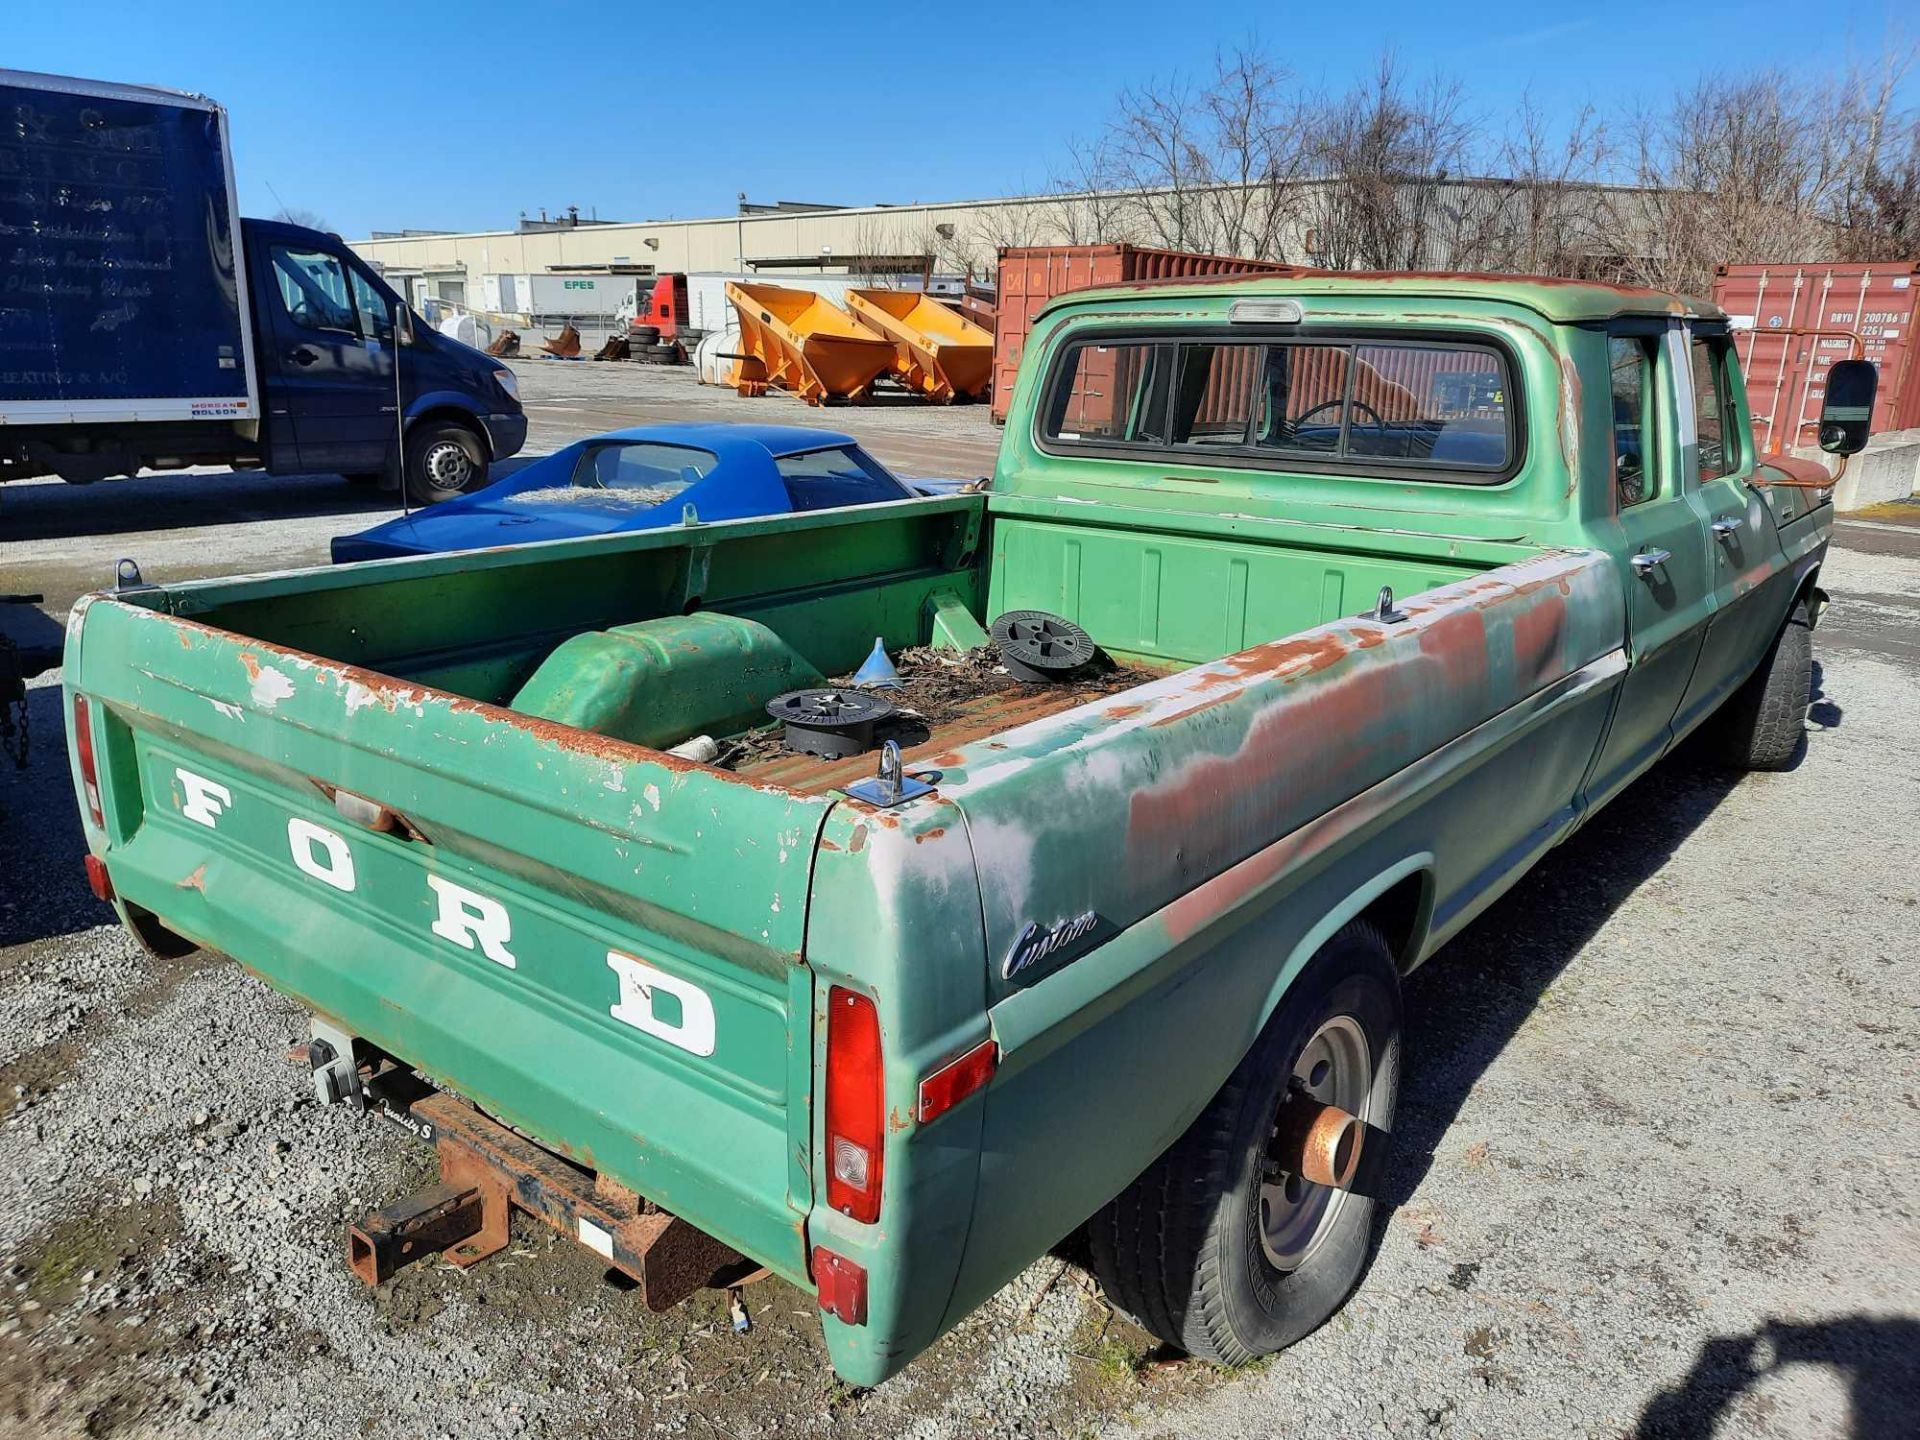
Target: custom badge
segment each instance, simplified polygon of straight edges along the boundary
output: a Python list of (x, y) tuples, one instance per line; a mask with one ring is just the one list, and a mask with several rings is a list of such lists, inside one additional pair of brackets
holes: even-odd
[(1088, 911), (1050, 926), (1031, 921), (1026, 924), (1009, 950), (1003, 962), (1002, 979), (1010, 980), (1089, 936), (1099, 928), (1102, 918), (1094, 911)]

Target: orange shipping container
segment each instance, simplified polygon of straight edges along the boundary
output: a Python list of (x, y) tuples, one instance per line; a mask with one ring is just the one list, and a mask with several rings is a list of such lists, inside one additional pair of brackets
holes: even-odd
[(1920, 262), (1723, 265), (1717, 272), (1710, 297), (1732, 318), (1734, 346), (1746, 379), (1758, 446), (1767, 454), (1812, 444), (1829, 364), (1859, 352), (1879, 368), (1879, 391), (1872, 424), (1875, 432), (1920, 427), (1920, 365), (1913, 343), (1913, 326), (1920, 317)]
[(1121, 244), (1001, 248), (999, 255), (993, 379), (993, 419), (1004, 422), (1032, 319), (1048, 300), (1059, 294), (1092, 286), (1203, 275), (1309, 273), (1302, 268), (1264, 260), (1187, 253)]

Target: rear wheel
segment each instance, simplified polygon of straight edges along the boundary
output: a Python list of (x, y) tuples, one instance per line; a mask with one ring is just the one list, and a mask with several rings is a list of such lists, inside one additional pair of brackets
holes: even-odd
[(1753, 771), (1779, 771), (1792, 764), (1804, 734), (1805, 718), (1812, 699), (1811, 618), (1805, 605), (1797, 605), (1760, 666), (1726, 702), (1717, 721), (1720, 753), (1731, 767)]
[(1236, 1366), (1281, 1349), (1312, 1332), (1340, 1308), (1361, 1277), (1370, 1256), (1373, 1199), (1306, 1181), (1270, 1159), (1280, 1105), (1296, 1090), (1351, 1112), (1380, 1130), (1390, 1130), (1398, 1080), (1401, 1008), (1397, 969), (1380, 931), (1358, 920), (1339, 930), (1300, 974), (1245, 1059), (1190, 1129), (1135, 1182), (1088, 1223), (1093, 1261), (1108, 1295), (1160, 1338), (1199, 1357)]
[(478, 436), (469, 428), (454, 421), (433, 421), (420, 424), (408, 434), (406, 476), (408, 495), (414, 504), (427, 505), (449, 498), (486, 483), (487, 454)]

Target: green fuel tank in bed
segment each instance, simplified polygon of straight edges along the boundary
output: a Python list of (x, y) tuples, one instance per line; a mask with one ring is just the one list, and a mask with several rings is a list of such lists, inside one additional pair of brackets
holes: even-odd
[(578, 635), (555, 648), (510, 703), (514, 710), (654, 748), (670, 747), (698, 734), (723, 734), (765, 722), (764, 704), (779, 693), (822, 683), (822, 674), (770, 629), (752, 620), (711, 612), (698, 612)]

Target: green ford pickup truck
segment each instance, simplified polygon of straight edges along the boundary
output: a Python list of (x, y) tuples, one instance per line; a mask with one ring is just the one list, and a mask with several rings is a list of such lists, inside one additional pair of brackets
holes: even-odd
[[(1232, 1364), (1287, 1346), (1333, 1314), (1364, 1271), (1399, 1074), (1400, 980), (1685, 734), (1711, 720), (1732, 763), (1784, 767), (1800, 742), (1832, 509), (1823, 469), (1758, 456), (1725, 318), (1708, 306), (1610, 285), (1479, 277), (1327, 275), (1091, 289), (1053, 301), (1036, 325), (987, 492), (438, 557), (93, 594), (73, 608), (65, 661), (72, 760), (95, 889), (151, 949), (218, 949), (315, 1012), (308, 1062), (319, 1094), (391, 1114), (439, 1146), (443, 1183), (371, 1215), (350, 1233), (350, 1262), (371, 1282), (418, 1253), (470, 1264), (502, 1246), (513, 1207), (560, 1226), (641, 1282), (649, 1306), (766, 1271), (817, 1294), (834, 1367), (862, 1385), (888, 1378), (1023, 1268), (1082, 1226), (1108, 1293), (1169, 1343)], [(1864, 443), (1874, 372), (1846, 361), (1829, 373), (1821, 445), (1848, 454)], [(850, 687), (877, 636), (903, 672), (904, 691)]]

